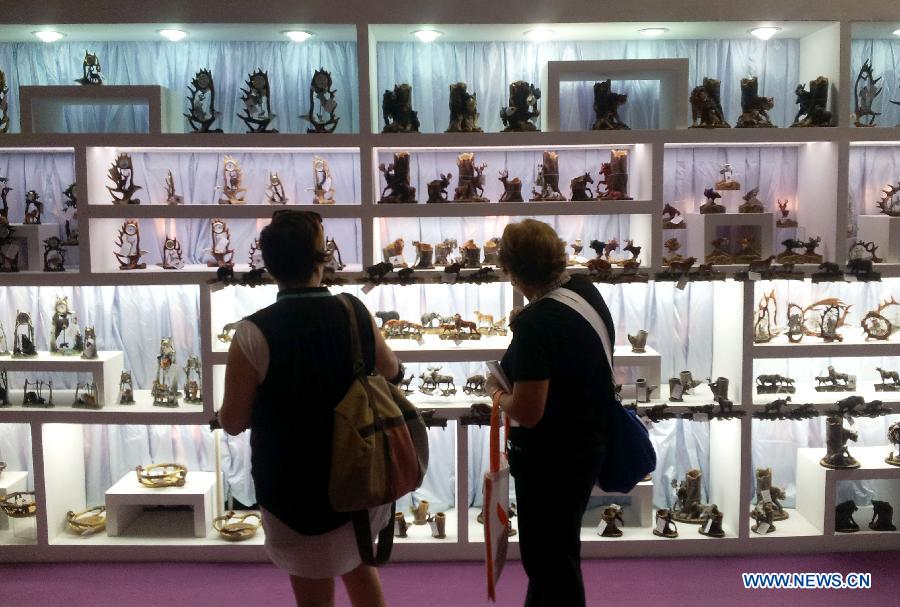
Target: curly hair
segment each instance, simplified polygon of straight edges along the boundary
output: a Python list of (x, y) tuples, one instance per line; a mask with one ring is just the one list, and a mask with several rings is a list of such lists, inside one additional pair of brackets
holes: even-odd
[(318, 213), (292, 210), (280, 210), (273, 214), (271, 223), (260, 232), (259, 244), (267, 271), (279, 283), (293, 285), (305, 283), (312, 277), (318, 265), (327, 262), (329, 257), (325, 250), (324, 232), (321, 218)]
[(533, 219), (526, 219), (520, 222), (508, 224), (504, 230), (499, 247), (500, 266), (517, 282), (532, 286), (541, 286), (549, 284), (556, 280), (566, 269), (566, 261), (565, 244), (550, 225)]

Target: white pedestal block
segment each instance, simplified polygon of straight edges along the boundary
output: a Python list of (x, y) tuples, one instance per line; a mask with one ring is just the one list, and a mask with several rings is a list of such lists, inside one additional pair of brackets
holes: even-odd
[(661, 368), (661, 356), (657, 351), (647, 346), (644, 353), (633, 353), (630, 346), (615, 346), (613, 354), (615, 368), (619, 369), (624, 368), (636, 369), (634, 377), (638, 378), (642, 377), (646, 379), (648, 384), (658, 386), (660, 385)]
[(713, 248), (711, 242), (717, 238), (717, 231), (728, 227), (734, 233), (728, 237), (732, 240), (730, 246), (732, 253), (736, 253), (740, 246), (737, 237), (738, 230), (743, 227), (754, 227), (759, 229), (754, 231), (757, 235), (756, 247), (763, 259), (773, 254), (774, 218), (773, 213), (725, 213), (711, 214), (689, 213), (686, 218), (687, 234), (687, 256), (696, 257), (698, 264), (704, 263), (706, 255), (712, 252)]
[[(837, 486), (838, 481), (885, 480), (900, 481), (900, 466), (892, 466), (884, 461), (890, 450), (890, 446), (870, 447), (855, 447), (851, 441), (848, 446), (849, 453), (860, 462), (860, 467), (855, 469), (829, 469), (820, 465), (819, 460), (827, 454), (825, 448), (803, 448), (797, 450), (797, 469), (796, 508), (819, 532), (829, 535), (834, 534), (834, 527)], [(863, 521), (858, 517), (857, 522)]]
[(900, 217), (893, 217), (881, 214), (882, 215), (863, 215), (859, 216), (858, 233), (859, 240), (866, 242), (872, 242), (878, 246), (877, 254), (886, 262), (894, 263), (900, 261)]
[(72, 106), (148, 106), (148, 123), (146, 133), (154, 134), (183, 132), (184, 119), (180, 111), (181, 102), (180, 95), (160, 85), (113, 85), (93, 86), (66, 85), (62, 86), (20, 86), (21, 130), (22, 134), (43, 133), (67, 133), (64, 117), (64, 108)]
[(107, 533), (111, 536), (120, 536), (134, 520), (138, 518), (146, 506), (166, 506), (187, 505), (193, 509), (193, 529), (195, 537), (206, 537), (212, 525), (214, 500), (215, 474), (210, 472), (188, 472), (185, 485), (181, 487), (147, 488), (139, 484), (135, 471), (130, 471), (106, 492), (107, 524)]
[[(27, 491), (26, 485), (28, 473), (24, 471), (7, 471), (0, 474), (0, 499), (4, 498), (11, 493)], [(0, 530), (4, 530), (9, 528), (9, 519), (5, 513), (0, 510)]]
[(547, 116), (549, 131), (560, 131), (560, 82), (583, 81), (595, 82), (607, 79), (618, 80), (655, 80), (660, 82), (660, 106), (659, 129), (678, 129), (687, 127), (689, 93), (688, 89), (689, 75), (689, 61), (683, 58), (672, 59), (632, 59), (565, 61), (551, 61), (547, 62), (546, 85), (542, 83), (547, 101)]
[[(52, 223), (43, 223), (41, 224), (10, 224), (14, 231), (11, 245), (20, 247), (19, 270), (43, 271), (44, 240), (60, 234), (59, 225)], [(4, 252), (9, 257), (15, 256), (9, 252)]]
[(595, 486), (590, 494), (595, 497), (621, 497), (630, 499), (630, 505), (626, 506), (618, 502), (622, 509), (623, 526), (634, 527), (648, 527), (652, 525), (653, 511), (653, 480), (641, 482), (628, 494), (605, 492)]
[[(106, 404), (115, 404), (118, 396), (119, 382), (124, 363), (124, 356), (122, 351), (99, 351), (96, 359), (83, 359), (79, 356), (65, 356), (52, 354), (48, 352), (39, 352), (37, 357), (21, 358), (3, 357), (3, 366), (10, 371), (33, 372), (91, 373), (98, 389), (99, 402)], [(67, 406), (72, 403), (60, 403), (55, 404)], [(22, 395), (20, 390), (17, 395)]]

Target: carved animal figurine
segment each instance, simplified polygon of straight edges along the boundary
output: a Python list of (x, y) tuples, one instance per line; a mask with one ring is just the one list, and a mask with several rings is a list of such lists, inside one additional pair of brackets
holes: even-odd
[(726, 210), (724, 205), (719, 204), (715, 201), (723, 197), (718, 192), (711, 188), (704, 189), (704, 194), (706, 201), (699, 208), (699, 212), (702, 214), (724, 213)]
[(692, 111), (692, 128), (731, 128), (725, 119), (720, 99), (720, 80), (704, 77), (702, 85), (695, 87), (691, 93), (690, 100)]
[[(900, 466), (900, 421), (892, 423), (888, 431), (888, 439), (892, 446), (892, 450), (886, 458), (886, 463), (893, 465)], [(894, 448), (898, 451), (895, 455)]]
[(417, 114), (412, 108), (412, 86), (404, 83), (393, 86), (393, 90), (385, 90), (382, 99), (382, 114), (384, 122), (383, 133), (407, 133), (418, 132), (420, 124)]
[[(854, 127), (875, 127), (875, 118), (882, 114), (873, 110), (873, 103), (878, 96), (882, 92), (882, 88), (877, 86), (882, 78), (874, 78), (871, 61), (867, 59), (859, 70), (854, 87), (854, 100), (855, 104), (854, 117)], [(864, 123), (863, 118), (869, 118)]]
[(791, 127), (833, 126), (832, 119), (832, 113), (826, 109), (828, 103), (829, 79), (820, 75), (817, 79), (809, 81), (809, 92), (804, 85), (799, 83), (795, 89), (796, 101), (799, 107)]
[(540, 115), (538, 107), (541, 91), (532, 84), (519, 80), (512, 82), (509, 86), (509, 97), (508, 106), (501, 108), (500, 117), (504, 127), (503, 132), (523, 132), (539, 130), (532, 120)]
[(559, 184), (558, 153), (551, 151), (544, 151), (542, 155), (542, 163), (538, 165), (538, 173), (532, 191), (532, 201), (564, 201), (565, 198), (560, 191)]
[(469, 94), (467, 91), (467, 83), (459, 82), (449, 86), (449, 99), (450, 119), (448, 127), (445, 132), (482, 132), (482, 130), (477, 124), (477, 120), (479, 115), (477, 111), (477, 101), (475, 93)]
[(826, 419), (826, 442), (827, 454), (819, 461), (822, 466), (833, 469), (851, 469), (860, 467), (860, 463), (850, 455), (847, 446), (847, 440), (857, 441), (859, 433), (843, 428), (843, 418), (836, 416), (832, 416)]
[(392, 320), (400, 320), (399, 312), (391, 310), (392, 311), (376, 311), (374, 317), (379, 319), (381, 322), (380, 326), (384, 326), (387, 321)]
[(872, 499), (873, 512), (873, 516), (868, 525), (869, 528), (876, 531), (896, 531), (897, 529), (892, 521), (893, 513), (893, 508), (889, 502)]
[(505, 169), (499, 172), (500, 176), (499, 179), (504, 187), (504, 192), (500, 197), (499, 202), (523, 202), (524, 200), (521, 193), (522, 185), (521, 180), (517, 177), (510, 180), (508, 178), (508, 171)]
[(628, 252), (632, 255), (632, 259), (625, 261), (639, 266), (640, 261), (639, 258), (642, 248), (643, 247), (634, 245), (633, 240), (629, 239), (626, 242), (626, 246), (622, 249)]
[(789, 199), (784, 200), (778, 199), (777, 204), (781, 216), (777, 221), (775, 226), (783, 228), (793, 227), (797, 227), (797, 221), (789, 218)]
[(672, 512), (667, 509), (658, 509), (655, 516), (655, 525), (653, 529), (653, 534), (657, 536), (668, 538), (675, 538), (678, 536), (677, 527), (673, 519)]
[(384, 176), (386, 185), (382, 191), (379, 203), (416, 203), (416, 188), (410, 185), (410, 160), (408, 152), (395, 152), (394, 157), (394, 162), (387, 165), (379, 164), (379, 169)]
[(755, 76), (741, 79), (741, 104), (742, 112), (736, 123), (736, 128), (751, 128), (774, 127), (767, 112), (774, 107), (774, 97), (762, 97), (758, 95), (758, 80)]
[(381, 281), (388, 273), (392, 272), (394, 268), (393, 264), (386, 262), (382, 262), (365, 268), (364, 270), (368, 276), (369, 281), (375, 283)]
[(83, 62), (83, 77), (74, 81), (84, 85), (103, 85), (102, 67), (99, 58), (96, 53), (91, 53), (86, 50)]
[(772, 503), (773, 509), (773, 521), (779, 521), (789, 519), (789, 514), (784, 508), (780, 500), (786, 499), (786, 494), (783, 488), (777, 487), (772, 485), (772, 468), (758, 468), (756, 471), (756, 497), (757, 503), (764, 502)]
[(602, 530), (599, 534), (603, 537), (621, 537), (623, 534), (622, 530), (617, 527), (616, 522), (624, 526), (624, 522), (621, 516), (622, 510), (621, 506), (615, 504), (611, 504), (605, 507), (602, 513), (602, 522), (601, 524)]
[(702, 474), (699, 469), (692, 469), (686, 473), (685, 480), (680, 483), (676, 479), (672, 479), (672, 487), (676, 489), (676, 499), (673, 509), (673, 517), (676, 521), (695, 524), (699, 522), (704, 507), (701, 501), (701, 482)]
[(471, 152), (463, 152), (458, 154), (457, 165), (459, 169), (458, 183), (454, 191), (453, 201), (472, 202), (486, 202), (489, 200), (483, 196), (484, 184), (484, 177), (483, 172), (488, 164), (475, 165), (475, 154)]
[(627, 337), (630, 344), (631, 344), (633, 353), (646, 353), (646, 344), (648, 333), (646, 330), (642, 329), (635, 335), (628, 334)]
[(711, 537), (720, 538), (724, 537), (725, 533), (722, 527), (723, 518), (723, 514), (718, 508), (716, 504), (712, 504), (703, 509), (701, 516), (701, 523), (698, 532), (703, 535)]
[(762, 417), (768, 419), (783, 419), (790, 413), (786, 409), (788, 404), (791, 400), (790, 396), (783, 398), (774, 400), (764, 405), (764, 409)]
[(774, 517), (775, 507), (769, 502), (758, 502), (751, 514), (755, 522), (751, 529), (755, 533), (762, 534), (762, 535), (774, 532), (776, 529), (774, 523)]
[(452, 177), (452, 173), (440, 174), (440, 179), (432, 180), (427, 184), (428, 196), (427, 203), (439, 203), (448, 202), (448, 196), (447, 187), (448, 189)]
[(623, 122), (619, 116), (619, 108), (627, 102), (627, 95), (611, 91), (611, 79), (594, 83), (593, 89), (594, 97), (594, 110), (596, 117), (591, 130), (630, 130), (629, 126)]
[(571, 197), (569, 198), (573, 201), (592, 201), (596, 199), (589, 185), (594, 183), (589, 172), (585, 172), (584, 174), (577, 176), (570, 181)]
[(756, 197), (759, 192), (759, 188), (757, 187), (748, 191), (742, 198), (745, 201), (739, 207), (739, 213), (764, 213), (764, 204)]
[(620, 149), (610, 150), (610, 161), (602, 163), (600, 171), (600, 179), (597, 184), (605, 186), (603, 191), (597, 191), (597, 198), (603, 200), (632, 200), (628, 193), (628, 150)]
[(850, 533), (859, 531), (859, 527), (853, 518), (853, 514), (859, 509), (853, 500), (848, 500), (839, 504), (835, 508), (835, 532)]
[(486, 378), (482, 375), (474, 375), (467, 378), (466, 383), (462, 389), (465, 394), (471, 396), (486, 396), (485, 387)]

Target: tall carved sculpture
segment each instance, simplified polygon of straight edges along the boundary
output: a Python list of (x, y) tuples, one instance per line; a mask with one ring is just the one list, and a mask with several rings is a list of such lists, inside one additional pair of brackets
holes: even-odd
[(774, 127), (767, 112), (774, 107), (774, 97), (761, 97), (758, 93), (758, 77), (741, 78), (741, 102), (742, 112), (736, 123), (736, 128), (751, 128)]
[(251, 73), (245, 83), (245, 88), (241, 88), (243, 111), (237, 115), (246, 124), (248, 133), (278, 133), (277, 129), (270, 128), (272, 123), (276, 117), (271, 108), (270, 84), (267, 73), (258, 68), (256, 72)]
[(309, 86), (309, 112), (299, 117), (309, 122), (313, 127), (307, 128), (307, 133), (333, 133), (336, 128), (340, 118), (335, 115), (337, 106), (335, 96), (337, 91), (332, 89), (332, 78), (330, 73), (323, 68), (315, 71)]
[(478, 118), (476, 93), (467, 93), (467, 84), (463, 82), (459, 82), (449, 86), (449, 102), (450, 118), (448, 127), (445, 132), (483, 132), (477, 123)]
[(619, 108), (627, 102), (627, 95), (611, 91), (611, 79), (600, 82), (596, 82), (593, 87), (594, 101), (593, 107), (596, 117), (595, 121), (592, 126), (592, 130), (630, 130), (629, 126), (622, 121), (619, 116)]
[(509, 97), (508, 106), (501, 108), (500, 117), (504, 127), (503, 132), (519, 132), (538, 131), (537, 126), (531, 121), (541, 115), (538, 107), (541, 91), (532, 84), (520, 80), (512, 82), (509, 86)]
[(690, 102), (692, 110), (692, 128), (730, 128), (729, 123), (725, 120), (720, 98), (720, 80), (704, 77), (702, 85), (695, 87), (690, 95)]
[(188, 89), (189, 95), (187, 99), (189, 103), (188, 113), (184, 114), (194, 133), (222, 133), (222, 128), (211, 128), (221, 113), (215, 109), (215, 88), (212, 74), (209, 69), (201, 69), (194, 77)]
[(458, 155), (457, 164), (459, 169), (458, 182), (454, 192), (453, 200), (465, 202), (487, 202), (490, 200), (483, 196), (485, 178), (483, 173), (487, 165), (484, 163), (480, 165), (475, 165), (475, 155), (471, 152), (463, 152)]
[(383, 133), (404, 133), (419, 132), (420, 123), (416, 112), (412, 108), (412, 86), (404, 83), (393, 86), (393, 90), (385, 90), (382, 99), (382, 111), (384, 122)]
[(538, 174), (535, 180), (535, 187), (532, 191), (532, 201), (565, 201), (565, 196), (560, 192), (559, 185), (558, 153), (550, 151), (544, 151), (542, 157), (542, 162), (538, 168)]
[(809, 82), (809, 91), (806, 90), (805, 85), (799, 83), (795, 90), (796, 102), (799, 106), (792, 127), (812, 127), (833, 126), (832, 113), (826, 109), (828, 105), (829, 79), (821, 76)]
[(394, 157), (394, 162), (387, 165), (380, 164), (379, 169), (385, 177), (386, 185), (382, 191), (379, 203), (416, 203), (416, 188), (410, 185), (410, 158), (408, 152), (395, 152)]

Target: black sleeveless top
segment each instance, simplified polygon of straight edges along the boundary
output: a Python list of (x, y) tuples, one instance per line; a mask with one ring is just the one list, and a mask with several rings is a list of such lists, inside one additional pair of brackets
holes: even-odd
[[(260, 328), (269, 346), (270, 362), (266, 376), (257, 389), (251, 420), (252, 475), (259, 504), (297, 532), (308, 535), (318, 535), (332, 530), (351, 520), (348, 514), (334, 512), (328, 498), (333, 426), (333, 411), (351, 385), (353, 378), (348, 314), (343, 304), (324, 287), (281, 290), (275, 303), (246, 318)], [(374, 337), (369, 313), (362, 302), (351, 296), (357, 317), (367, 370), (374, 367)]]

